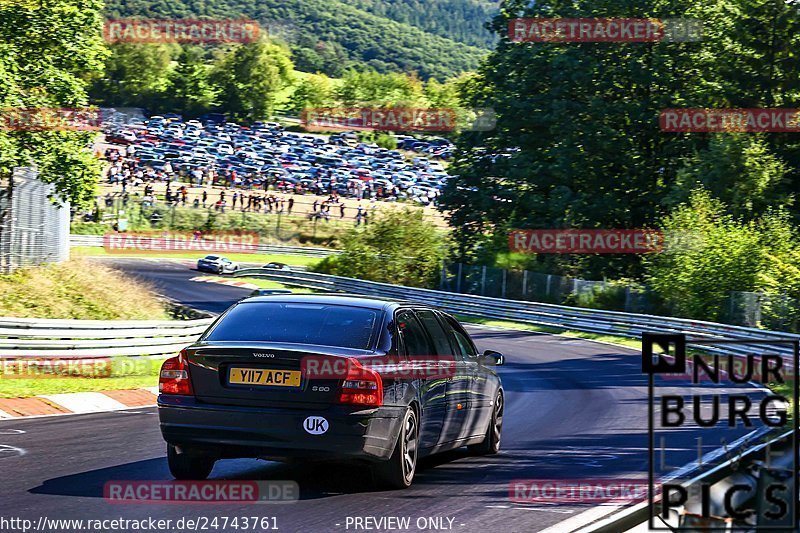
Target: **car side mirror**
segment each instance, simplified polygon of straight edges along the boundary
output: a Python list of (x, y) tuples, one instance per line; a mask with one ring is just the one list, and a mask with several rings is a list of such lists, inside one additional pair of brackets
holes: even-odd
[(486, 362), (487, 360), (491, 360), (494, 366), (500, 366), (504, 364), (505, 360), (504, 355), (499, 352), (491, 350), (487, 350), (480, 356), (481, 362)]

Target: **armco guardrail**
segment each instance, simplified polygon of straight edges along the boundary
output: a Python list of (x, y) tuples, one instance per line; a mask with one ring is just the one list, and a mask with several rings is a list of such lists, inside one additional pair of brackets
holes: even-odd
[[(518, 321), (557, 328), (637, 338), (644, 332), (682, 333), (698, 339), (742, 339), (751, 340), (800, 339), (800, 335), (796, 335), (752, 328), (686, 319), (571, 307), (525, 301), (511, 300), (400, 286), (309, 272), (278, 272), (255, 268), (239, 270), (234, 276), (261, 277), (292, 285), (321, 290), (347, 292), (364, 295), (413, 300), (434, 305), (451, 312), (468, 316)], [(791, 346), (779, 347), (772, 345), (750, 344), (746, 346), (736, 344), (720, 346), (694, 345), (705, 350), (741, 355), (748, 354), (779, 353), (784, 356), (792, 357)]]
[(0, 318), (0, 358), (78, 358), (172, 354), (195, 341), (212, 322), (213, 318), (179, 321), (122, 321)]
[[(716, 339), (759, 341), (800, 339), (800, 335), (694, 320), (579, 308), (523, 301), (518, 301), (400, 286), (308, 272), (278, 272), (261, 269), (245, 269), (233, 274), (237, 276), (259, 277), (306, 288), (409, 300), (435, 305), (450, 312), (470, 316), (518, 321), (559, 328), (637, 338), (644, 332), (671, 333), (682, 333), (700, 342)], [(617, 533), (628, 530), (648, 520), (649, 506), (647, 502), (621, 510), (589, 526), (580, 528), (580, 533)], [(740, 355), (766, 353), (779, 354), (793, 362), (793, 346), (789, 343), (779, 346), (754, 343), (742, 344), (721, 344), (713, 347), (707, 344), (693, 344), (689, 341), (690, 346), (725, 355)], [(732, 474), (742, 457), (738, 455), (737, 460), (729, 460), (709, 471), (701, 473), (686, 485), (702, 480), (714, 482)], [(748, 457), (754, 456), (765, 448), (765, 443), (745, 452)], [(784, 442), (788, 435), (782, 435), (770, 441), (769, 446)], [(729, 452), (738, 454), (739, 445), (728, 448)]]
[[(265, 244), (258, 244), (256, 248), (257, 253), (268, 254), (296, 255), (322, 258), (327, 256), (339, 254), (340, 251), (331, 249), (296, 246)], [(97, 235), (70, 235), (70, 246), (103, 247), (103, 236)], [(125, 250), (114, 250), (118, 253), (123, 253)], [(202, 254), (202, 251), (197, 252)]]
[[(753, 473), (753, 469), (759, 469), (768, 464), (783, 468), (790, 468), (795, 462), (792, 457), (792, 439), (793, 431), (788, 431), (744, 450), (730, 450), (729, 458), (715, 467), (703, 472), (680, 484), (686, 488), (699, 483), (710, 485), (724, 482), (726, 478), (737, 476), (734, 481), (739, 484), (743, 483), (755, 492), (758, 474)], [(564, 531), (571, 533), (618, 533), (632, 531), (642, 531), (638, 526), (648, 521), (651, 512), (649, 500), (612, 513), (587, 526)], [(724, 531), (709, 524), (707, 531)], [(679, 528), (675, 531), (687, 531)], [(719, 491), (714, 495), (719, 498)], [(751, 531), (758, 531), (755, 527)]]

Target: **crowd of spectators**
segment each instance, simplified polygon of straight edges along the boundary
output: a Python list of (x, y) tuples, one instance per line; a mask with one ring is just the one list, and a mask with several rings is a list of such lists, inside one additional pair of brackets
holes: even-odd
[[(125, 148), (107, 148), (102, 156), (108, 163), (105, 178), (107, 183), (119, 187), (121, 199), (126, 204), (130, 201), (131, 193), (140, 199), (142, 208), (151, 208), (159, 203), (154, 185), (159, 183), (164, 185), (163, 201), (164, 205), (212, 209), (223, 213), (232, 210), (255, 213), (292, 215), (297, 201), (294, 196), (308, 193), (325, 198), (312, 201), (310, 212), (303, 214), (311, 220), (330, 220), (334, 218), (345, 219), (348, 209), (338, 191), (331, 187), (325, 187), (322, 181), (315, 182), (307, 190), (300, 184), (293, 184), (278, 179), (257, 189), (245, 183), (238, 185), (235, 171), (218, 175), (210, 168), (206, 173), (199, 169), (193, 174), (192, 184), (203, 189), (192, 193), (188, 184), (177, 181), (179, 176), (168, 162), (164, 167), (157, 170), (151, 167), (140, 165), (135, 157), (135, 145), (129, 145)], [(353, 182), (349, 186), (350, 194), (360, 201), (352, 210), (355, 224), (368, 223), (370, 212), (375, 213), (376, 200), (387, 198), (382, 189), (374, 190), (369, 182), (360, 188)], [(113, 205), (116, 194), (106, 193), (105, 199), (107, 206)], [(369, 208), (360, 204), (361, 199), (369, 200)]]

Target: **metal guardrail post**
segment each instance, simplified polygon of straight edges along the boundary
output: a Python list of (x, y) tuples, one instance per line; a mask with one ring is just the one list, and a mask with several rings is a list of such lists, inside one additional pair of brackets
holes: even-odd
[(523, 273), (522, 288), (522, 295), (525, 296), (527, 295), (527, 287), (528, 271), (524, 269)]

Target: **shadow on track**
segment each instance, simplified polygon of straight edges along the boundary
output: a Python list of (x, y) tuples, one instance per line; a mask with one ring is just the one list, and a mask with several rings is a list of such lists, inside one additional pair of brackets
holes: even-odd
[[(259, 461), (252, 459), (219, 460), (209, 479), (219, 480), (295, 480), (301, 488), (300, 500), (310, 500), (344, 494), (369, 493), (382, 491), (375, 484), (370, 470), (367, 466), (342, 463), (316, 462), (304, 462), (284, 463)], [(173, 481), (164, 458), (155, 458), (45, 480), (42, 484), (29, 490), (30, 493), (95, 498), (103, 498), (105, 484), (110, 481)], [(413, 488), (419, 489), (443, 483), (474, 483), (499, 481), (494, 474), (491, 480), (483, 479), (485, 463), (499, 463), (504, 460), (501, 454), (490, 459), (472, 456), (464, 449), (421, 459)], [(453, 472), (437, 472), (437, 467), (450, 463)], [(412, 496), (411, 492), (392, 491), (393, 495)]]

